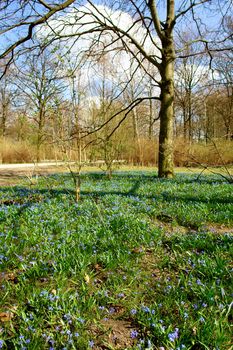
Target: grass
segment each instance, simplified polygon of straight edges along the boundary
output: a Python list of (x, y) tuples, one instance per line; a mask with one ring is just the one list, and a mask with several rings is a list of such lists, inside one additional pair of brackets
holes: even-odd
[(125, 171), (114, 175), (111, 182), (101, 173), (84, 174), (82, 180), (82, 200), (75, 204), (70, 175), (62, 174), (40, 178), (38, 184), (31, 189), (25, 186), (1, 187), (0, 195), (0, 348), (9, 349), (174, 349), (232, 349), (230, 326), (232, 319), (232, 239), (233, 205), (232, 186), (219, 177), (211, 175), (202, 176), (196, 181), (197, 175), (180, 174), (173, 180), (159, 180), (151, 172)]

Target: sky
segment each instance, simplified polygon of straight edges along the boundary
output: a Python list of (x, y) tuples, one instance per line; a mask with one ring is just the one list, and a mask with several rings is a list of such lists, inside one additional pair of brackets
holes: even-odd
[[(98, 11), (92, 8), (87, 4), (84, 8), (77, 5), (81, 2), (77, 1), (75, 5), (81, 15), (78, 15), (76, 11), (72, 7), (66, 11), (65, 15), (61, 13), (58, 17), (61, 20), (49, 20), (50, 25), (60, 31), (65, 20), (66, 25), (62, 31), (62, 34), (68, 34), (93, 28), (93, 17), (91, 13), (98, 16), (102, 21), (108, 21), (101, 15), (104, 14), (106, 18), (110, 18), (121, 28), (126, 30), (135, 22), (131, 15), (133, 12), (120, 11), (116, 1), (94, 1), (97, 5)], [(202, 6), (196, 8), (197, 17), (202, 18), (198, 22), (204, 30), (207, 23), (212, 27), (216, 26), (220, 19), (221, 12), (224, 14), (231, 1), (227, 0), (220, 0), (221, 7), (221, 11), (218, 12), (211, 10), (212, 6), (208, 4), (206, 9)], [(158, 51), (153, 44), (149, 36), (146, 36), (146, 30), (137, 24), (131, 28), (130, 33), (136, 40), (143, 44), (144, 49), (150, 54), (159, 55)], [(117, 56), (114, 50), (109, 55), (110, 59), (115, 65), (117, 67), (118, 73), (123, 73), (131, 67), (131, 56), (125, 53), (123, 53)], [(17, 38), (25, 35), (26, 28), (20, 26), (20, 30), (17, 29), (9, 32), (5, 35), (0, 35), (0, 53), (12, 42)], [(89, 34), (84, 38), (80, 38), (77, 42), (70, 50), (72, 55), (77, 55), (77, 52), (88, 50), (91, 41), (96, 34)], [(195, 29), (195, 24), (192, 24), (190, 16), (186, 16), (182, 30), (188, 31), (192, 28)], [(41, 31), (37, 27), (37, 36), (44, 38), (51, 30), (44, 24)], [(158, 1), (158, 7), (161, 18), (165, 18), (165, 14), (166, 10), (164, 5), (164, 1)], [(186, 7), (189, 2), (188, 0), (176, 1), (177, 10), (183, 3)], [(111, 2), (115, 3), (113, 10), (102, 4)], [(104, 37), (106, 42), (113, 40), (113, 36), (108, 35)], [(121, 1), (121, 4), (126, 3), (125, 10), (128, 10), (129, 1)], [(110, 47), (113, 50), (119, 43), (116, 43)], [(89, 13), (82, 17), (82, 11)], [(153, 38), (157, 44), (157, 40), (154, 35)], [(92, 69), (90, 75), (95, 74)], [(79, 18), (80, 25), (76, 24)], [(127, 41), (128, 46), (132, 45)], [(13, 6), (11, 10), (14, 10), (14, 4)]]
[[(202, 24), (211, 26), (212, 28), (215, 27), (220, 20), (221, 15), (225, 13), (230, 6), (231, 0), (220, 0), (219, 2), (220, 6), (217, 12), (212, 5), (208, 3), (205, 10), (203, 5), (195, 8), (198, 17), (201, 17)], [(26, 27), (20, 27), (20, 30), (17, 29), (9, 32), (7, 35), (0, 35), (0, 53), (8, 45), (10, 41), (14, 41), (16, 37), (23, 36), (27, 30)], [(107, 1), (95, 0), (94, 3), (101, 7), (104, 13), (106, 7), (104, 4), (114, 3), (114, 12), (117, 17), (117, 8), (119, 11), (119, 7), (116, 1)], [(158, 9), (160, 16), (160, 18), (165, 19), (166, 15), (165, 0), (161, 1), (157, 1), (158, 5)], [(176, 5), (177, 11), (181, 5), (186, 5), (191, 1), (187, 0), (177, 0)], [(13, 15), (10, 17), (10, 21), (17, 22), (17, 14), (19, 15), (22, 13), (18, 10), (17, 13)], [(12, 11), (16, 10), (18, 1), (17, 0), (12, 2), (10, 9)], [(43, 7), (37, 4), (36, 11), (40, 13), (44, 12)], [(74, 4), (78, 9), (80, 1), (77, 0)], [(120, 4), (131, 3), (128, 1), (121, 1)], [(129, 10), (127, 5), (123, 7), (125, 10)], [(190, 24), (190, 18), (186, 17), (187, 20)], [(71, 6), (70, 9), (67, 9), (66, 12), (71, 10), (73, 6)], [(25, 13), (26, 15), (29, 11), (29, 7)], [(137, 5), (142, 2), (136, 1)], [(216, 4), (217, 0), (211, 2)], [(232, 11), (232, 5), (231, 7), (231, 13)], [(187, 29), (187, 25), (186, 27), (183, 29)], [(83, 3), (86, 1), (81, 1)]]

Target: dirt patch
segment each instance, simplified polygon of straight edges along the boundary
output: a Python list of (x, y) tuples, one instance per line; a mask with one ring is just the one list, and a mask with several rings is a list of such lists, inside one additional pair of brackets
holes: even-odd
[(189, 228), (178, 224), (174, 221), (175, 222), (163, 222), (157, 218), (152, 218), (151, 222), (153, 226), (160, 227), (158, 228), (162, 229), (165, 235), (169, 235), (178, 233), (183, 234), (187, 234), (190, 229)]
[(124, 349), (133, 347), (137, 341), (137, 332), (136, 330), (129, 321), (122, 320), (106, 319), (107, 320), (102, 320), (98, 326), (94, 331), (96, 338), (96, 345), (94, 348), (95, 350), (106, 349)]
[[(170, 236), (173, 234), (182, 234), (197, 233), (199, 230), (197, 228), (187, 227), (180, 225), (172, 223), (166, 222), (161, 222), (160, 220), (153, 218), (152, 223), (152, 224), (157, 226), (162, 229), (165, 235), (166, 236)], [(233, 228), (232, 226), (228, 226), (224, 224), (212, 223), (205, 223), (200, 227), (201, 231), (211, 232), (217, 234), (224, 234), (226, 233), (233, 234)]]
[(0, 186), (14, 186), (18, 184), (22, 181), (22, 178), (11, 176), (4, 176), (0, 175)]
[(30, 195), (25, 197), (21, 197), (13, 199), (6, 199), (0, 200), (0, 205), (2, 205), (9, 206), (18, 204), (20, 205), (30, 203), (38, 203), (44, 200), (44, 198), (43, 196), (39, 194), (40, 195)]
[(30, 167), (30, 168), (25, 167), (25, 168), (0, 169), (0, 186), (15, 186), (23, 182), (27, 181), (29, 186), (34, 184), (33, 183), (33, 177), (31, 176), (45, 176), (51, 174), (49, 175), (56, 173), (62, 173), (67, 171), (66, 167), (60, 166), (47, 166), (49, 167), (44, 168), (46, 167), (41, 168), (39, 167), (34, 169)]
[(225, 224), (216, 224), (218, 223), (214, 224), (213, 223), (205, 225), (205, 227), (204, 227), (206, 231), (216, 234), (224, 234), (228, 233), (229, 234), (233, 234), (233, 227), (229, 227), (224, 225)]
[(18, 282), (18, 280), (17, 273), (13, 272), (2, 272), (0, 275), (0, 286), (4, 281), (13, 282), (15, 284), (19, 283)]

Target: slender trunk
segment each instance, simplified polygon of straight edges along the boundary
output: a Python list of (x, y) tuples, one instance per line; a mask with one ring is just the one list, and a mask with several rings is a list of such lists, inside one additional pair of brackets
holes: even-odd
[(2, 103), (2, 113), (1, 124), (0, 133), (2, 137), (5, 137), (6, 133), (6, 125), (8, 113), (8, 109), (9, 101), (6, 95), (5, 91), (1, 91)]
[(136, 107), (132, 110), (133, 127), (134, 135), (134, 139), (138, 140), (139, 136), (138, 129), (137, 112)]
[(187, 124), (186, 113), (186, 109), (184, 105), (183, 110), (183, 134), (185, 141), (187, 138)]
[(172, 36), (168, 37), (170, 38), (165, 38), (162, 42), (163, 49), (162, 60), (160, 71), (161, 77), (161, 96), (160, 119), (159, 146), (159, 157), (158, 172), (158, 176), (161, 177), (169, 178), (174, 176), (173, 149), (173, 133), (174, 111), (174, 46)]
[(152, 100), (149, 100), (149, 125), (148, 136), (150, 140), (152, 139), (153, 125), (153, 111)]
[(192, 104), (191, 97), (191, 89), (189, 89), (188, 94), (188, 123), (189, 137), (189, 141), (191, 144), (192, 140), (192, 106), (191, 102)]
[(2, 115), (1, 131), (1, 135), (3, 138), (6, 134), (6, 123), (7, 115), (6, 110), (7, 109), (3, 108)]
[(42, 106), (39, 112), (38, 128), (37, 135), (36, 153), (36, 162), (39, 163), (41, 159), (40, 151), (42, 142), (43, 135), (43, 131), (44, 115), (43, 107)]
[(76, 182), (75, 190), (76, 192), (76, 197), (75, 195), (76, 202), (79, 202), (80, 198), (81, 182), (80, 173), (80, 169), (77, 175)]
[(138, 129), (138, 124), (137, 111), (136, 106), (132, 111), (133, 121), (134, 137), (134, 141), (135, 139), (138, 150), (138, 156), (139, 164), (143, 163), (142, 162), (142, 151), (140, 139)]
[(226, 126), (226, 140), (230, 140), (231, 138), (230, 126), (228, 123)]

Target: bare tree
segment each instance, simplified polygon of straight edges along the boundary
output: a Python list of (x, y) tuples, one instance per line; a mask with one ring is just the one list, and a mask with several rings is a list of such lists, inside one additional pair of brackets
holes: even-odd
[(185, 52), (187, 56), (176, 60), (175, 71), (175, 86), (176, 102), (175, 104), (177, 113), (176, 118), (181, 119), (182, 117), (183, 129), (183, 138), (192, 142), (193, 138), (196, 137), (194, 127), (196, 123), (195, 122), (198, 117), (198, 112), (201, 104), (204, 111), (205, 107), (204, 99), (210, 84), (210, 72), (206, 54), (196, 56), (192, 54), (198, 50), (199, 45), (195, 50), (187, 44), (193, 40), (190, 37), (190, 33), (184, 33), (181, 42), (182, 46), (186, 45)]
[[(95, 125), (103, 125), (115, 111), (119, 109), (119, 101), (117, 99), (118, 94), (117, 89), (118, 84), (116, 82), (118, 81), (119, 77), (110, 59), (109, 53), (97, 58), (95, 65), (95, 78), (90, 83), (91, 93), (95, 96), (96, 100), (95, 110), (92, 122)], [(100, 130), (95, 135), (96, 137), (92, 140), (94, 145), (93, 149), (94, 153), (93, 156), (99, 160), (101, 169), (105, 171), (109, 179), (111, 178), (113, 170), (116, 165), (116, 161), (119, 156), (121, 145), (118, 134), (109, 138), (109, 135), (119, 119), (119, 116), (110, 123), (107, 123), (106, 127)]]
[(51, 53), (46, 50), (42, 52), (35, 52), (27, 56), (26, 61), (26, 65), (21, 63), (17, 68), (17, 76), (14, 82), (20, 90), (21, 92), (30, 104), (32, 109), (31, 116), (35, 124), (36, 134), (36, 161), (39, 162), (41, 157), (40, 152), (41, 146), (48, 137), (45, 131), (46, 121), (50, 116), (50, 110), (52, 105), (63, 89), (63, 85), (59, 77), (59, 70), (60, 72), (59, 62), (57, 62), (51, 57)]
[(5, 0), (0, 2), (0, 35), (2, 41), (0, 51), (0, 60), (7, 59), (7, 62), (5, 66), (2, 70), (2, 74), (4, 75), (9, 65), (15, 58), (21, 49), (21, 45), (32, 39), (34, 29), (40, 25), (47, 22), (51, 17), (67, 8), (75, 2), (75, 0), (58, 1), (32, 0)]
[(216, 110), (219, 115), (222, 119), (225, 127), (225, 138), (228, 140), (233, 139), (233, 49), (232, 52), (227, 52), (220, 56), (216, 61), (215, 67), (217, 71), (217, 75), (218, 77), (217, 81), (216, 106)]
[[(174, 63), (177, 56), (183, 58), (187, 56), (186, 43), (183, 48), (175, 46), (174, 31), (182, 28), (182, 24), (193, 23), (197, 34), (194, 42), (200, 42), (202, 45), (199, 52), (192, 52), (191, 57), (208, 52), (211, 63), (215, 51), (222, 51), (220, 45), (224, 43), (224, 50), (230, 49), (227, 43), (228, 36), (214, 36), (213, 30), (207, 30), (208, 23), (203, 18), (213, 11), (218, 9), (219, 1), (197, 0), (183, 1), (167, 0), (164, 5), (159, 1), (152, 0), (140, 2), (132, 0), (128, 1), (98, 2), (98, 5), (89, 0), (85, 5), (75, 7), (75, 22), (67, 24), (72, 28), (70, 32), (65, 31), (67, 23), (62, 19), (50, 23), (56, 38), (60, 40), (72, 37), (74, 38), (88, 34), (93, 41), (92, 46), (98, 46), (106, 52), (120, 50), (127, 52), (130, 60), (134, 60), (139, 67), (144, 70), (145, 74), (150, 74), (146, 68), (148, 62), (154, 67), (157, 72), (152, 78), (154, 84), (161, 92), (152, 98), (160, 101), (159, 163), (159, 177), (172, 177), (174, 173), (173, 164), (173, 134), (174, 112)], [(221, 1), (221, 9), (223, 18), (230, 10), (229, 1)], [(143, 95), (129, 105), (127, 111), (131, 109), (149, 97)], [(204, 14), (201, 21), (200, 16), (201, 9)], [(51, 41), (56, 40), (51, 37)], [(191, 41), (190, 45), (195, 44)]]
[(12, 92), (10, 89), (10, 85), (9, 78), (6, 74), (4, 78), (0, 82), (0, 136), (4, 137), (6, 134), (6, 130), (7, 122), (9, 118), (9, 115), (12, 97)]

